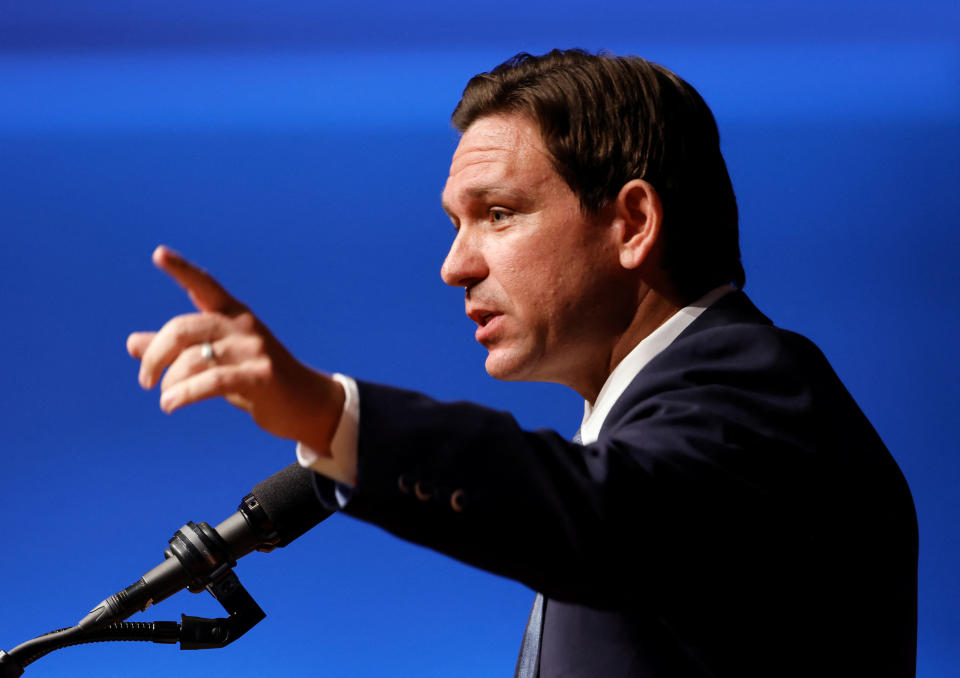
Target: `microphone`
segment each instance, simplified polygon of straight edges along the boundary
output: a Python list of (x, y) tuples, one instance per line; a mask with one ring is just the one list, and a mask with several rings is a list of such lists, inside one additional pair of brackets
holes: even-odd
[(205, 521), (197, 525), (190, 521), (170, 539), (170, 545), (164, 552), (165, 560), (145, 574), (134, 584), (101, 602), (79, 622), (78, 627), (85, 631), (121, 621), (185, 588), (197, 593), (236, 564), (236, 560), (254, 550), (267, 552), (278, 546), (282, 548), (332, 514), (317, 498), (314, 487), (314, 473), (294, 463), (257, 484), (241, 502), (239, 510), (213, 529)]

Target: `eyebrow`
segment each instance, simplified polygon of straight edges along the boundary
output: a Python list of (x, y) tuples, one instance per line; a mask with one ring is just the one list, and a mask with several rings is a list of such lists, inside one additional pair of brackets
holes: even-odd
[[(526, 194), (522, 191), (492, 185), (490, 186), (479, 186), (466, 188), (461, 193), (470, 200), (477, 200), (484, 199), (492, 195), (494, 196), (498, 195), (505, 196), (514, 201), (521, 202), (525, 202), (527, 198)], [(441, 205), (444, 211), (453, 219), (453, 215), (450, 205), (443, 200), (441, 192)]]

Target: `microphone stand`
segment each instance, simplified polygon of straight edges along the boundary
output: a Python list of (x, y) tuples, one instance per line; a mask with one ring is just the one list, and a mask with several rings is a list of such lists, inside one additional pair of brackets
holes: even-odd
[[(240, 637), (266, 616), (264, 612), (244, 588), (233, 571), (236, 561), (223, 543), (207, 523), (196, 524), (189, 522), (170, 539), (171, 546), (166, 553), (168, 559), (175, 556), (190, 576), (189, 591), (196, 593), (207, 589), (230, 616), (212, 619), (181, 615), (181, 622), (120, 622), (97, 626), (86, 619), (76, 626), (54, 631), (22, 643), (9, 652), (0, 650), (0, 678), (17, 678), (23, 674), (25, 667), (49, 653), (65, 647), (96, 642), (119, 641), (139, 641), (169, 644), (179, 643), (181, 650), (207, 649), (224, 647)], [(122, 619), (138, 610), (133, 609), (122, 614)]]

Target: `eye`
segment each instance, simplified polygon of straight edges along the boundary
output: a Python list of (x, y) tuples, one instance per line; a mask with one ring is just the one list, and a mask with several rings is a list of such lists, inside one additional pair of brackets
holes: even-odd
[(510, 213), (500, 208), (492, 208), (489, 212), (491, 222), (496, 223), (501, 223), (507, 220), (510, 215)]

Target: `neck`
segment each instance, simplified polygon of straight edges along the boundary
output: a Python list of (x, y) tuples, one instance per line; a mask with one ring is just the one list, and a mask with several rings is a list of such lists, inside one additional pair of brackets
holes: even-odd
[(622, 333), (614, 337), (605, 355), (605, 360), (597, 364), (594, 369), (582, 375), (582, 379), (576, 384), (569, 384), (587, 401), (593, 405), (607, 379), (620, 362), (645, 338), (685, 306), (684, 302), (672, 295), (663, 293), (644, 284), (639, 291), (635, 312)]

